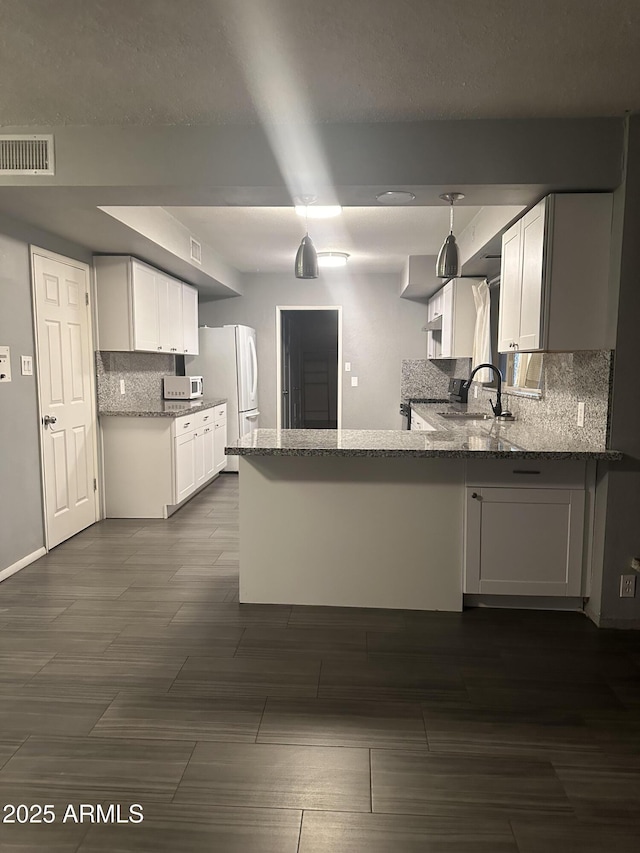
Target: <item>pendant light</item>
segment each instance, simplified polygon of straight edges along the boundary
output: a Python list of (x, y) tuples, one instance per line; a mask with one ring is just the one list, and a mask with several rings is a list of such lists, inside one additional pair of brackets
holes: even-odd
[(308, 233), (308, 217), (306, 213), (306, 208), (313, 199), (304, 196), (303, 201), (305, 205), (305, 228), (306, 232), (301, 242), (296, 255), (295, 264), (295, 277), (299, 279), (313, 279), (318, 278), (318, 265), (317, 254), (313, 242)]
[(458, 277), (460, 273), (459, 255), (458, 248), (453, 232), (454, 214), (453, 208), (456, 201), (464, 198), (464, 194), (456, 192), (439, 195), (441, 199), (450, 203), (450, 233), (445, 239), (439, 253), (436, 265), (436, 277), (448, 279)]

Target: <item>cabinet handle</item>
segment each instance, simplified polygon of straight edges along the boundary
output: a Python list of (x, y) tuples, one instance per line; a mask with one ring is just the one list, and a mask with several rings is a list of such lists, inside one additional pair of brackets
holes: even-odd
[(188, 422), (183, 425), (183, 428), (186, 428), (190, 426), (190, 422)]
[(480, 499), (480, 497), (477, 492), (473, 492), (471, 496), (473, 500), (474, 499)]
[(157, 348), (158, 351), (161, 351), (162, 349), (161, 345), (160, 347), (159, 345)]
[(537, 470), (514, 469), (512, 471), (513, 474), (524, 475), (537, 475), (541, 474), (541, 471)]

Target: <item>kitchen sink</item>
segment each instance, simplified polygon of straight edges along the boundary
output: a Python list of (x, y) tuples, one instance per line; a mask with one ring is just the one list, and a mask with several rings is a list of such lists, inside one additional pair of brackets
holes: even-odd
[(493, 417), (485, 413), (467, 412), (460, 412), (451, 411), (447, 412), (439, 412), (437, 413), (440, 417), (448, 419), (475, 420), (484, 420), (493, 419)]

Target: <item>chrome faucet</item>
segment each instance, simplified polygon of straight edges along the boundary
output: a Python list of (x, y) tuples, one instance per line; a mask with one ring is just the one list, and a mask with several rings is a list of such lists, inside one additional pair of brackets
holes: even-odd
[(499, 417), (510, 414), (502, 409), (502, 396), (501, 392), (503, 379), (500, 369), (491, 363), (484, 363), (475, 367), (472, 371), (469, 378), (466, 382), (462, 383), (460, 397), (460, 403), (468, 403), (468, 394), (473, 378), (477, 372), (484, 368), (492, 369), (497, 378), (497, 387), (496, 400), (495, 405), (492, 399), (490, 399), (490, 404), (495, 417)]

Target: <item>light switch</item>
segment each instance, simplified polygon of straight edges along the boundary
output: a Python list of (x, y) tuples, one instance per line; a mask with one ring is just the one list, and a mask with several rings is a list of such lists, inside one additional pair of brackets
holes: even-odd
[(21, 372), (23, 376), (29, 376), (33, 375), (33, 356), (27, 356), (21, 355)]
[(351, 363), (349, 362), (345, 362), (345, 372), (350, 372), (351, 370)]
[(358, 385), (358, 377), (354, 376), (352, 376), (351, 379), (351, 386), (353, 387), (357, 387)]
[(0, 382), (11, 382), (10, 348), (7, 346), (0, 346)]

